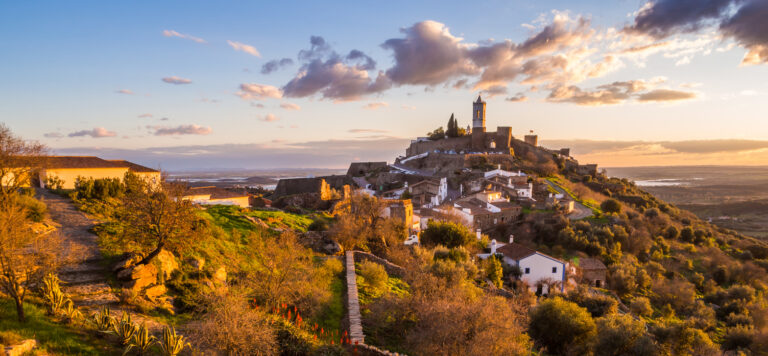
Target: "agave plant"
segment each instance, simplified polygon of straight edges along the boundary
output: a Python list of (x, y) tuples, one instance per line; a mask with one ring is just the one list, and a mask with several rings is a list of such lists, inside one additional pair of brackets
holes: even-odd
[(162, 337), (158, 340), (156, 340), (156, 343), (160, 349), (161, 355), (166, 356), (175, 356), (179, 354), (185, 347), (190, 347), (191, 350), (191, 345), (187, 342), (185, 342), (183, 335), (178, 335), (173, 327), (165, 327), (163, 330)]
[(111, 332), (117, 336), (122, 346), (128, 345), (131, 340), (137, 331), (138, 330), (138, 326), (132, 322), (130, 315), (123, 311), (121, 318), (117, 323), (116, 321), (112, 327)]
[(128, 344), (124, 351), (123, 355), (127, 355), (130, 351), (135, 349), (140, 356), (146, 355), (154, 343), (155, 339), (154, 336), (151, 336), (145, 324), (142, 324), (137, 330), (134, 334), (131, 340)]
[(67, 298), (65, 294), (61, 291), (58, 277), (52, 273), (50, 273), (43, 278), (41, 290), (44, 301), (49, 315), (56, 315), (66, 303)]
[(73, 301), (70, 299), (68, 297), (62, 310), (62, 313), (67, 323), (70, 323), (82, 319), (82, 313), (75, 307)]
[(100, 311), (93, 314), (91, 320), (96, 329), (100, 333), (105, 334), (110, 332), (112, 327), (115, 323), (115, 319), (110, 314), (110, 310), (108, 306), (104, 306)]

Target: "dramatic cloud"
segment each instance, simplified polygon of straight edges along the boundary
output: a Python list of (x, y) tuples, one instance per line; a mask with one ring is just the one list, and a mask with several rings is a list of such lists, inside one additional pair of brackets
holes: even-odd
[(269, 61), (263, 65), (261, 69), (261, 73), (266, 75), (285, 67), (294, 64), (293, 60), (289, 58), (283, 58), (279, 60), (273, 60)]
[(273, 114), (272, 115), (271, 113), (264, 116), (259, 119), (260, 121), (269, 122), (275, 122), (279, 120), (279, 118)]
[(47, 138), (60, 138), (64, 137), (64, 135), (60, 133), (56, 132), (52, 132), (50, 133), (45, 133), (43, 136)]
[(487, 97), (488, 98), (492, 98), (498, 95), (503, 95), (507, 94), (508, 91), (506, 86), (500, 85), (496, 85), (498, 86), (493, 86), (488, 88), (481, 91), (482, 95)]
[(240, 85), (240, 91), (235, 94), (245, 100), (260, 100), (268, 98), (274, 98), (278, 99), (283, 97), (283, 92), (278, 88), (270, 85), (251, 83), (245, 83)]
[(374, 129), (351, 129), (347, 131), (350, 133), (386, 133), (390, 132), (388, 130)]
[(748, 50), (743, 60), (742, 64), (753, 64), (768, 63), (768, 20), (768, 2), (764, 0), (752, 0), (743, 5), (734, 16), (722, 23), (720, 28), (723, 34), (731, 37)]
[(170, 76), (172, 77), (166, 77), (162, 78), (162, 81), (166, 83), (177, 85), (190, 84), (192, 80), (175, 76)]
[(116, 93), (121, 94), (132, 95), (134, 94), (131, 90), (127, 89), (119, 89), (121, 90), (117, 90)]
[(153, 114), (148, 113), (144, 113), (139, 115), (138, 114), (138, 118), (152, 118), (153, 116)]
[(189, 125), (182, 125), (174, 127), (162, 126), (148, 126), (149, 129), (154, 130), (154, 135), (157, 136), (187, 135), (207, 135), (213, 132), (210, 127), (206, 127), (194, 124)]
[(458, 76), (475, 74), (478, 70), (467, 55), (467, 46), (460, 43), (462, 39), (452, 35), (446, 25), (433, 21), (422, 21), (400, 31), (405, 34), (405, 38), (394, 38), (385, 41), (382, 47), (394, 51), (395, 65), (386, 72), (387, 76), (396, 84), (415, 84), (436, 85)]
[(513, 102), (524, 102), (528, 100), (528, 97), (523, 94), (525, 93), (519, 92), (514, 96), (505, 98), (506, 101)]
[(83, 130), (70, 133), (67, 137), (80, 137), (89, 136), (93, 138), (115, 137), (114, 136), (118, 135), (114, 132), (106, 129), (102, 127), (97, 127), (91, 130)]
[(591, 91), (585, 91), (576, 86), (562, 86), (552, 90), (546, 101), (562, 103), (565, 102), (574, 103), (578, 105), (587, 106), (615, 105), (623, 102), (630, 97), (627, 93), (622, 91), (617, 88), (598, 89)]
[(658, 89), (646, 93), (640, 94), (637, 98), (637, 100), (642, 102), (651, 101), (676, 101), (683, 100), (692, 99), (696, 97), (695, 93), (674, 90), (666, 89)]
[(261, 55), (257, 49), (255, 47), (239, 42), (228, 40), (227, 42), (231, 47), (237, 51), (241, 51), (256, 57), (261, 57)]
[(303, 62), (298, 74), (282, 88), (285, 97), (308, 97), (320, 92), (323, 98), (342, 101), (357, 100), (363, 95), (381, 92), (391, 87), (391, 81), (380, 71), (375, 79), (370, 77), (368, 71), (373, 70), (376, 63), (368, 56), (357, 50), (353, 50), (345, 56), (341, 56), (332, 50), (322, 37), (314, 36), (310, 40), (311, 48), (300, 52), (299, 57)]
[(373, 103), (369, 103), (363, 106), (364, 109), (373, 110), (379, 109), (382, 108), (387, 107), (389, 104), (385, 102), (371, 102)]
[(283, 103), (281, 103), (280, 107), (287, 110), (301, 110), (301, 107), (298, 105), (293, 103), (285, 102)]
[(182, 34), (173, 30), (163, 30), (163, 35), (167, 37), (176, 37), (191, 40), (198, 43), (206, 43), (206, 41), (201, 38), (196, 37), (186, 34)]

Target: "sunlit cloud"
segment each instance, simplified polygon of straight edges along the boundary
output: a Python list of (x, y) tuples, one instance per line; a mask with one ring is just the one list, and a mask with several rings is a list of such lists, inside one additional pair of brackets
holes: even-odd
[(263, 84), (249, 83), (245, 83), (240, 85), (240, 90), (235, 94), (245, 100), (260, 100), (270, 98), (274, 98), (278, 99), (283, 97), (283, 92), (279, 88), (269, 85)]
[(231, 47), (237, 51), (241, 51), (256, 57), (261, 57), (261, 55), (259, 51), (254, 47), (240, 42), (228, 40), (227, 42)]
[(269, 122), (275, 122), (280, 120), (276, 115), (269, 113), (259, 118), (260, 121)]
[(127, 89), (119, 89), (121, 90), (117, 90), (115, 93), (128, 95), (132, 95), (134, 94), (131, 90)]
[(113, 131), (110, 131), (102, 127), (97, 127), (91, 130), (83, 130), (70, 133), (67, 137), (80, 137), (89, 136), (93, 138), (101, 138), (112, 137), (117, 136), (117, 133)]
[(156, 136), (165, 136), (188, 135), (207, 135), (213, 132), (210, 127), (206, 127), (194, 124), (189, 125), (182, 125), (174, 127), (164, 126), (148, 126), (147, 128), (154, 131), (153, 134)]
[(292, 103), (286, 102), (284, 102), (280, 104), (280, 107), (287, 110), (301, 110), (301, 108), (299, 105)]
[(363, 106), (364, 109), (372, 110), (376, 110), (382, 108), (387, 107), (389, 104), (385, 102), (371, 102), (373, 103), (369, 103)]
[(179, 77), (175, 76), (170, 76), (172, 77), (165, 77), (161, 79), (163, 82), (171, 84), (178, 85), (190, 84), (192, 81), (189, 79)]
[(139, 115), (138, 114), (138, 118), (152, 118), (153, 116), (153, 114), (148, 113), (144, 113)]
[(204, 39), (190, 35), (186, 34), (182, 34), (176, 31), (172, 30), (164, 30), (162, 34), (166, 37), (176, 37), (190, 40), (199, 43), (207, 43)]

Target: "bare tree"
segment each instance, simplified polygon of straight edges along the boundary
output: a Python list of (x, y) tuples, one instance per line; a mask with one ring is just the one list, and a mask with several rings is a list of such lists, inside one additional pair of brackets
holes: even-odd
[(36, 142), (28, 142), (19, 137), (15, 136), (5, 124), (0, 123), (0, 199), (5, 199), (16, 192), (19, 188), (30, 184), (32, 175), (44, 166), (47, 150), (46, 146)]
[(148, 254), (137, 264), (146, 264), (159, 254), (163, 248), (174, 248), (178, 250), (195, 242), (199, 232), (196, 228), (198, 219), (195, 213), (195, 209), (191, 202), (182, 198), (185, 187), (179, 184), (164, 182), (154, 182), (140, 178), (129, 173), (126, 177), (126, 192), (123, 198), (123, 207), (121, 215), (125, 228), (122, 238), (125, 246), (131, 245)]
[(23, 306), (23, 302), (31, 286), (42, 278), (42, 276), (53, 270), (60, 264), (59, 255), (59, 240), (52, 234), (40, 234), (35, 232), (27, 218), (26, 210), (11, 194), (11, 198), (0, 200), (0, 289), (14, 300), (17, 310), (17, 315), (20, 322), (26, 322)]

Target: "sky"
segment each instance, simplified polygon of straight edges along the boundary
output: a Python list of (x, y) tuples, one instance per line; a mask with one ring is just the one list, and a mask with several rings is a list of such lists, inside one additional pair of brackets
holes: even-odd
[(706, 165), (760, 165), (768, 163), (768, 7), (767, 0), (620, 0), (606, 1), (370, 1), (348, 2), (144, 1), (0, 2), (0, 121), (22, 137), (47, 144), (55, 154), (97, 155), (105, 158), (124, 159), (167, 170), (321, 167), (342, 168), (351, 161), (388, 160), (404, 154), (409, 141), (447, 123), (453, 113), (463, 127), (471, 122), (471, 104), (480, 94), (487, 103), (487, 127), (511, 126), (517, 138), (534, 130), (542, 145), (553, 148), (568, 147), (579, 161), (607, 166)]

